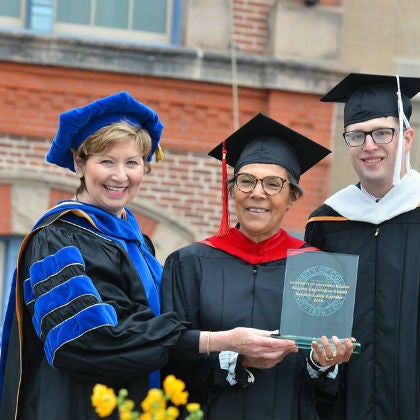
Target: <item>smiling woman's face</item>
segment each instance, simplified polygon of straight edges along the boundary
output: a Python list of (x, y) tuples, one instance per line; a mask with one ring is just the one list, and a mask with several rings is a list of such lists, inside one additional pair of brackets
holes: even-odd
[[(282, 220), (285, 214), (294, 202), (291, 198), (289, 183), (285, 183), (280, 193), (271, 196), (266, 194), (263, 190), (259, 181), (252, 192), (248, 193), (241, 192), (235, 185), (233, 189), (233, 196), (235, 204), (237, 218), (240, 225), (240, 231), (251, 240), (257, 243), (267, 239), (277, 233), (281, 226)], [(237, 174), (247, 173), (261, 179), (268, 176), (277, 176), (288, 180), (287, 170), (279, 165), (271, 164), (256, 164), (247, 164), (240, 168)]]
[(83, 202), (99, 207), (119, 217), (121, 215), (123, 207), (130, 203), (135, 197), (140, 187), (144, 173), (144, 164), (142, 155), (137, 142), (133, 139), (128, 139), (125, 141), (121, 141), (114, 144), (104, 153), (91, 155), (82, 168), (78, 168), (82, 171), (86, 185), (86, 189), (78, 195), (78, 199)]

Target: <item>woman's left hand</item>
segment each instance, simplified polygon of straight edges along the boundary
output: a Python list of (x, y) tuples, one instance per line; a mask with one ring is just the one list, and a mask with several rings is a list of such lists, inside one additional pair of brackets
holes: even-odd
[(320, 366), (329, 366), (337, 364), (348, 362), (353, 352), (353, 342), (355, 342), (355, 338), (348, 338), (344, 339), (344, 345), (338, 337), (334, 336), (331, 337), (331, 341), (334, 343), (335, 347), (330, 345), (328, 338), (322, 335), (321, 340), (322, 345), (316, 341), (312, 342), (313, 353), (312, 356), (314, 362)]

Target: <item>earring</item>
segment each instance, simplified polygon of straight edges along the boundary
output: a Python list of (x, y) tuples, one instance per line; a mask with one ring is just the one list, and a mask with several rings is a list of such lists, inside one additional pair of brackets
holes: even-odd
[(78, 171), (77, 174), (77, 175), (80, 179), (83, 178), (83, 173)]

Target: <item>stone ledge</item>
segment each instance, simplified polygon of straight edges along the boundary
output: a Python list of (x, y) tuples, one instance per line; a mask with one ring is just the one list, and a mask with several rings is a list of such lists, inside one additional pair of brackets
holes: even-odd
[[(214, 83), (232, 84), (231, 56), (226, 54), (182, 47), (138, 44), (99, 39), (37, 34), (20, 31), (0, 31), (0, 60), (38, 65), (49, 65), (90, 70), (173, 78)], [(336, 63), (322, 61), (312, 62), (287, 59), (283, 60), (257, 55), (237, 54), (237, 84), (244, 87), (275, 89), (317, 94), (324, 93), (345, 74), (345, 70), (338, 67)]]

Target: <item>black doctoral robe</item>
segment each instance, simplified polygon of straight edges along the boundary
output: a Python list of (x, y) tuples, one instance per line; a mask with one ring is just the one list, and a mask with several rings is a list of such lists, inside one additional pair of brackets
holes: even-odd
[[(156, 316), (150, 309), (141, 278), (126, 250), (97, 227), (92, 219), (107, 225), (107, 216), (90, 213), (89, 206), (69, 203), (62, 206), (75, 212), (62, 217), (47, 217), (27, 242), (21, 254), (16, 288), (17, 298), (17, 310), (11, 313), (10, 325), (4, 325), (10, 332), (10, 337), (3, 336), (3, 391), (1, 397), (0, 420), (83, 420), (99, 418), (94, 411), (90, 399), (95, 383), (102, 383), (115, 389), (127, 388), (137, 408), (149, 389), (149, 373), (165, 365), (168, 358), (168, 348), (176, 343), (185, 325), (174, 312)], [(109, 419), (117, 419), (119, 414), (115, 412)], [(63, 304), (55, 307), (57, 300), (62, 300)], [(17, 324), (20, 316), (20, 330)]]
[[(361, 354), (352, 358), (342, 371), (343, 378), (339, 404), (333, 407), (323, 406), (322, 411), (324, 419), (403, 420), (420, 420), (420, 358), (420, 244), (420, 207), (376, 224), (359, 221), (351, 221), (339, 214), (330, 207), (325, 204), (311, 214), (307, 225), (305, 238), (307, 242), (325, 251), (359, 254), (359, 265), (354, 318), (353, 335), (362, 345)], [(381, 203), (372, 203), (371, 213), (375, 213), (375, 207)]]
[[(275, 331), (279, 328), (287, 248), (305, 248), (304, 242), (290, 237), (284, 231), (267, 241), (269, 245), (252, 243), (236, 231), (236, 237), (229, 237), (223, 245), (216, 240), (212, 245), (207, 242), (192, 244), (170, 255), (165, 264), (162, 285), (162, 309), (177, 311), (181, 317), (191, 322), (193, 329), (216, 331), (242, 326)], [(216, 420), (313, 420), (318, 418), (315, 409), (315, 390), (322, 392), (327, 383), (324, 376), (312, 387), (306, 366), (306, 352), (302, 351), (287, 355), (283, 361), (271, 369), (251, 369), (256, 382), (244, 388), (239, 384), (232, 386), (226, 381), (227, 371), (220, 369), (219, 353), (192, 357), (179, 347), (177, 351), (172, 353), (167, 371), (184, 380), (191, 395), (191, 401), (200, 401), (206, 408), (207, 419)], [(244, 258), (235, 256), (214, 246), (224, 246), (230, 252), (235, 252)], [(237, 250), (233, 249), (233, 243), (237, 243)], [(183, 333), (184, 338), (193, 331)], [(243, 258), (254, 260), (253, 264)]]

